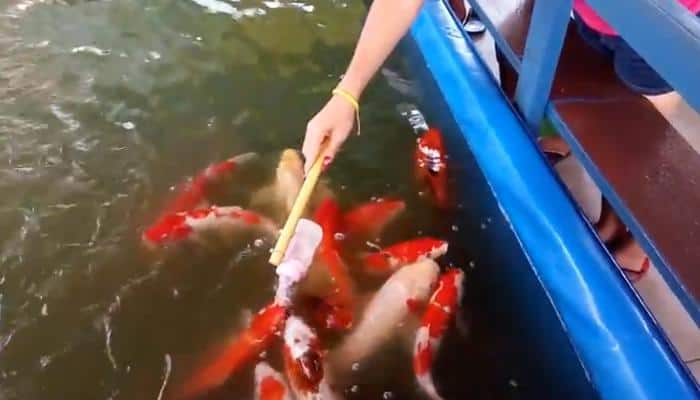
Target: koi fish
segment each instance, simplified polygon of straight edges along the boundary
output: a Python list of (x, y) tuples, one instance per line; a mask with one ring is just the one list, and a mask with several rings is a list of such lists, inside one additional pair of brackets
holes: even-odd
[(254, 316), (248, 328), (235, 339), (216, 357), (194, 373), (184, 384), (179, 392), (181, 399), (196, 397), (224, 384), (228, 377), (239, 370), (267, 348), (281, 329), (288, 315), (287, 308), (281, 305), (272, 303), (261, 310)]
[(316, 309), (316, 319), (324, 328), (332, 330), (346, 330), (351, 328), (353, 324), (355, 303), (354, 286), (349, 274), (348, 268), (343, 261), (337, 250), (320, 251), (321, 259), (327, 270), (333, 285), (331, 293), (323, 297), (321, 302)]
[(206, 243), (207, 235), (213, 235), (224, 241), (228, 241), (235, 236), (236, 232), (248, 230), (258, 231), (273, 236), (277, 233), (277, 226), (268, 219), (254, 212), (246, 210), (236, 206), (222, 207), (212, 206), (205, 209), (180, 212), (164, 216), (153, 225), (145, 230), (142, 236), (142, 241), (147, 248), (154, 249), (168, 244), (189, 241), (197, 243)]
[(317, 335), (303, 320), (294, 316), (290, 316), (286, 323), (283, 336), (284, 340), (283, 355), (285, 370), (292, 389), (297, 399), (330, 399), (335, 398), (327, 382), (324, 365), (323, 355)]
[(417, 140), (417, 145), (415, 153), (415, 159), (416, 175), (419, 182), (428, 186), (431, 196), (436, 206), (443, 209), (449, 207), (449, 200), (447, 176), (447, 165), (442, 136), (439, 130), (431, 128)]
[(353, 208), (343, 215), (343, 225), (345, 229), (345, 233), (350, 237), (359, 240), (364, 240), (377, 238), (387, 225), (396, 219), (405, 209), (405, 201), (387, 198), (380, 198), (366, 203)]
[(314, 214), (314, 220), (321, 226), (323, 233), (320, 249), (323, 251), (333, 249), (337, 249), (339, 246), (339, 240), (338, 233), (341, 233), (345, 225), (342, 220), (340, 208), (335, 200), (331, 197), (327, 197), (321, 201)]
[(211, 195), (214, 187), (229, 179), (239, 166), (253, 159), (258, 157), (257, 153), (250, 152), (239, 155), (209, 166), (187, 182), (180, 185), (174, 198), (161, 214), (161, 217), (179, 212), (190, 211), (199, 208), (208, 206), (208, 199)]
[(340, 255), (338, 242), (335, 234), (340, 231), (341, 221), (340, 209), (333, 198), (325, 198), (317, 208), (314, 218), (323, 229), (323, 238), (319, 247), (318, 258), (329, 278), (330, 287), (328, 293), (323, 296), (322, 300), (316, 309), (315, 318), (326, 329), (342, 330), (349, 329), (352, 325), (355, 300), (353, 284), (348, 269)]
[(431, 399), (436, 400), (441, 399), (434, 385), (431, 373), (434, 357), (438, 350), (445, 332), (461, 300), (462, 294), (463, 271), (457, 268), (453, 268), (443, 273), (439, 279), (438, 287), (433, 294), (423, 316), (421, 324), (416, 333), (413, 360), (413, 367), (416, 378), (420, 386)]
[(435, 261), (429, 259), (425, 259), (404, 267), (395, 272), (383, 285), (373, 297), (367, 306), (361, 319), (355, 328), (331, 354), (328, 358), (334, 372), (342, 376), (354, 363), (363, 361), (385, 343), (397, 334), (397, 326), (401, 325), (411, 313), (411, 304), (416, 302), (423, 303), (428, 301), (439, 273), (439, 267)]
[(282, 375), (271, 367), (267, 362), (259, 362), (256, 366), (254, 371), (255, 381), (255, 400), (292, 400), (289, 389)]
[(367, 271), (376, 274), (386, 274), (394, 271), (404, 265), (418, 261), (425, 258), (436, 259), (447, 252), (448, 246), (448, 242), (428, 237), (423, 237), (392, 245), (379, 251), (366, 254), (362, 257), (364, 266)]
[(266, 215), (271, 215), (275, 221), (283, 221), (291, 210), (295, 199), (303, 183), (304, 178), (303, 161), (300, 156), (298, 151), (293, 149), (285, 149), (282, 153), (276, 169), (275, 176), (273, 183), (255, 192), (252, 197), (250, 204), (251, 208), (264, 210)]

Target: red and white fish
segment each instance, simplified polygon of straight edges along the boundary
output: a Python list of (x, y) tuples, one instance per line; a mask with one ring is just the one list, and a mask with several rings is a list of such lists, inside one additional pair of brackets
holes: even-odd
[(340, 246), (341, 236), (339, 234), (344, 230), (345, 226), (342, 219), (340, 208), (335, 199), (331, 197), (325, 197), (319, 204), (314, 213), (314, 220), (321, 226), (323, 233), (320, 249), (321, 251), (332, 250), (337, 250)]
[(257, 213), (234, 206), (223, 207), (212, 206), (202, 209), (179, 212), (162, 217), (153, 225), (145, 230), (142, 236), (142, 241), (146, 247), (152, 249), (171, 244), (187, 241), (198, 243), (205, 243), (208, 235), (215, 236), (224, 241), (229, 241), (236, 237), (237, 233), (247, 231), (256, 231), (273, 236), (277, 234), (277, 227), (271, 220)]
[(315, 312), (317, 322), (326, 329), (339, 330), (349, 329), (352, 325), (355, 302), (354, 286), (347, 267), (340, 254), (340, 245), (335, 236), (341, 226), (341, 219), (340, 210), (336, 202), (331, 198), (326, 198), (320, 204), (314, 216), (315, 221), (323, 228), (323, 238), (319, 247), (318, 254), (319, 261), (323, 266), (330, 279), (330, 287), (327, 294), (322, 298)]
[(256, 366), (254, 371), (255, 383), (255, 400), (292, 400), (291, 393), (281, 373), (272, 368), (267, 362), (259, 362)]
[(163, 216), (185, 211), (189, 211), (209, 205), (209, 198), (212, 194), (212, 190), (218, 185), (226, 182), (237, 169), (241, 165), (257, 157), (257, 154), (252, 152), (242, 154), (214, 164), (210, 165), (190, 180), (180, 185), (174, 198), (161, 214)]
[(362, 204), (353, 208), (343, 215), (343, 227), (347, 236), (352, 239), (361, 241), (376, 239), (389, 223), (393, 221), (405, 210), (406, 206), (404, 201), (390, 198), (381, 198)]
[(275, 337), (281, 330), (288, 315), (288, 309), (281, 305), (272, 303), (261, 310), (254, 316), (248, 328), (241, 333), (215, 357), (207, 362), (187, 379), (179, 391), (179, 399), (186, 399), (199, 396), (224, 384), (230, 375), (238, 371), (243, 367), (254, 360), (261, 352), (267, 349)]
[(365, 270), (374, 274), (388, 274), (405, 265), (424, 259), (436, 259), (445, 254), (448, 249), (448, 242), (430, 237), (421, 237), (389, 246), (379, 251), (368, 253), (363, 256), (362, 260)]
[(428, 300), (439, 274), (439, 267), (435, 261), (428, 259), (405, 266), (394, 273), (375, 294), (368, 304), (357, 326), (329, 356), (329, 361), (334, 373), (338, 376), (344, 376), (354, 363), (363, 361), (398, 333), (398, 328), (414, 311), (416, 304), (425, 304)]
[(431, 374), (433, 362), (445, 332), (461, 301), (464, 275), (463, 271), (457, 268), (453, 268), (446, 271), (440, 276), (438, 286), (431, 298), (416, 334), (413, 359), (413, 366), (415, 375), (420, 386), (431, 399), (436, 400), (441, 399), (434, 385)]
[(324, 355), (317, 334), (300, 318), (292, 316), (286, 322), (283, 336), (284, 340), (283, 356), (286, 374), (296, 398), (301, 400), (310, 399), (332, 399), (336, 397), (330, 389), (324, 365)]
[(415, 165), (417, 178), (420, 183), (427, 185), (434, 203), (439, 208), (446, 209), (449, 205), (448, 176), (448, 166), (442, 136), (439, 130), (431, 128), (417, 140), (417, 145), (415, 153)]

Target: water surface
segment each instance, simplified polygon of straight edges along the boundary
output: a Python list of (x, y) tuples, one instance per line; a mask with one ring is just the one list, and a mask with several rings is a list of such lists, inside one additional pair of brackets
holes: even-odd
[[(158, 264), (145, 257), (139, 246), (140, 231), (154, 218), (174, 185), (212, 162), (251, 150), (270, 157), (271, 162), (279, 149), (300, 146), (304, 124), (327, 98), (349, 58), (366, 9), (358, 2), (329, 1), (119, 0), (107, 1), (9, 0), (0, 4), (0, 362), (0, 399), (116, 399), (157, 398), (169, 362), (174, 380), (193, 355), (238, 329), (250, 314), (271, 299), (273, 283), (264, 248), (245, 246), (231, 254), (185, 257)], [(426, 204), (409, 176), (413, 135), (395, 111), (399, 95), (376, 85), (364, 99), (362, 137), (353, 138), (328, 174), (345, 207), (381, 194), (406, 198), (411, 211), (386, 237), (387, 242), (434, 229)], [(347, 393), (353, 399), (392, 393), (396, 399), (417, 396), (408, 370), (384, 376), (368, 373), (358, 387)], [(233, 378), (220, 395), (229, 398), (249, 397), (252, 377), (249, 371)], [(407, 357), (392, 346), (380, 358), (390, 365)]]

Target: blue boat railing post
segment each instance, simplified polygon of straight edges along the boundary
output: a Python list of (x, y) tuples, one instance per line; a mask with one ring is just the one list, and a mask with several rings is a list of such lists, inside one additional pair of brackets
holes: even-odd
[(536, 134), (543, 119), (564, 41), (571, 12), (572, 0), (563, 0), (555, 2), (535, 1), (531, 22), (529, 28), (519, 77), (515, 92), (515, 101), (530, 129), (532, 134)]

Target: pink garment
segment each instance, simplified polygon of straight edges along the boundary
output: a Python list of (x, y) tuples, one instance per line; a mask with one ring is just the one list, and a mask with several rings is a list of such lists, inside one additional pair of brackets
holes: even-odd
[[(573, 5), (574, 11), (579, 14), (584, 23), (589, 27), (603, 34), (610, 35), (617, 35), (616, 31), (609, 25), (583, 0), (574, 0)], [(700, 11), (700, 0), (676, 0), (694, 14), (698, 14)]]

